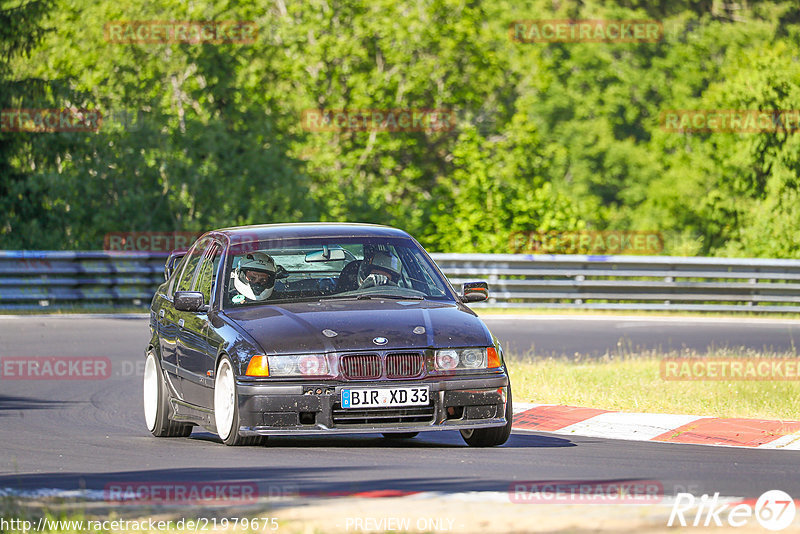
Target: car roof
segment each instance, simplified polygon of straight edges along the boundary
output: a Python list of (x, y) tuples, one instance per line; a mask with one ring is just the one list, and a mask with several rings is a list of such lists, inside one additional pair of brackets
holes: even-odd
[(248, 241), (275, 238), (308, 238), (373, 237), (400, 238), (411, 238), (406, 232), (396, 228), (381, 225), (357, 223), (330, 223), (317, 222), (313, 223), (289, 223), (256, 225), (221, 228), (210, 233), (221, 233), (233, 238), (237, 238)]

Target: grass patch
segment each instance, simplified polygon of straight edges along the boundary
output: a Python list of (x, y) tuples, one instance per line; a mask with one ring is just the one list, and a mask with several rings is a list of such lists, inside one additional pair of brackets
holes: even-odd
[(724, 349), (701, 355), (693, 351), (662, 353), (653, 352), (616, 356), (610, 355), (595, 359), (550, 358), (536, 360), (532, 356), (508, 358), (515, 399), (520, 402), (569, 405), (632, 412), (668, 413), (710, 416), (800, 420), (800, 380), (665, 380), (661, 375), (661, 361), (665, 358), (739, 358), (758, 361), (774, 358), (797, 358), (796, 354), (767, 354), (754, 351)]

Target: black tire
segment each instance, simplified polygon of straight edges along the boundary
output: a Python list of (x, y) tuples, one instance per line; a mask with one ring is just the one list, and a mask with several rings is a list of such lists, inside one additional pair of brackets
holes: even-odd
[(215, 374), (214, 395), (214, 404), (215, 426), (217, 427), (219, 436), (225, 445), (232, 446), (258, 446), (266, 443), (268, 436), (241, 436), (238, 431), (240, 426), (239, 412), (238, 407), (238, 393), (236, 389), (235, 377), (231, 375), (232, 381), (227, 385), (233, 388), (233, 401), (232, 408), (233, 412), (231, 421), (227, 428), (220, 432), (221, 423), (217, 421), (217, 394), (218, 380), (228, 380), (226, 374), (220, 372), (226, 364), (233, 374), (233, 364), (228, 356), (223, 356), (219, 363)]
[[(170, 420), (169, 393), (161, 367), (159, 359), (151, 350), (147, 357), (143, 387), (143, 394), (145, 405), (145, 420), (149, 430), (156, 437), (188, 437), (192, 431), (194, 425)], [(155, 395), (150, 400), (153, 404), (150, 409), (155, 409), (153, 427), (148, 422), (148, 395)], [(153, 366), (154, 370), (149, 369), (149, 364)], [(155, 372), (154, 376), (148, 373)]]
[(266, 444), (269, 436), (248, 436), (242, 438), (242, 441), (238, 444), (241, 446), (262, 446)]
[(463, 430), (461, 432), (462, 437), (467, 444), (472, 447), (492, 447), (504, 444), (510, 436), (513, 422), (513, 411), (511, 387), (509, 383), (508, 390), (508, 397), (505, 415), (507, 421), (506, 425), (499, 427), (477, 429)]
[(382, 436), (386, 439), (394, 439), (398, 440), (407, 439), (411, 439), (417, 436), (420, 432), (398, 432), (394, 433), (382, 433)]

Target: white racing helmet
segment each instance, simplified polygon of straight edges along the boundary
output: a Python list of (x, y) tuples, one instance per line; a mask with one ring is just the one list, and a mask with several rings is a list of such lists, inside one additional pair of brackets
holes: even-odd
[(382, 285), (388, 283), (396, 284), (400, 281), (401, 277), (402, 264), (399, 258), (393, 254), (383, 251), (377, 251), (369, 258), (364, 260), (359, 268), (358, 277), (359, 285), (363, 285), (365, 281), (371, 276), (375, 279), (375, 285)]
[(249, 300), (262, 301), (270, 297), (274, 289), (276, 274), (276, 266), (274, 260), (268, 255), (262, 252), (252, 252), (239, 259), (234, 275), (234, 285), (238, 292)]

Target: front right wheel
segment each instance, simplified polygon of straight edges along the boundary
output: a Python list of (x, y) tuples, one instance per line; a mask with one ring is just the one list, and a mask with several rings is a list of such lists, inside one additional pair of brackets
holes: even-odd
[(511, 388), (509, 384), (505, 416), (507, 421), (506, 425), (500, 427), (460, 430), (462, 437), (467, 444), (472, 447), (490, 447), (502, 445), (507, 441), (511, 433), (513, 418), (513, 412)]

